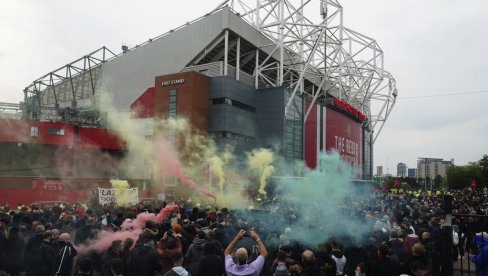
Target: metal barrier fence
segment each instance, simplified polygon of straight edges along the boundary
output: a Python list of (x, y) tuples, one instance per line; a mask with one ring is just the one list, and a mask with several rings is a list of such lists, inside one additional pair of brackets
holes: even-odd
[[(456, 214), (458, 215), (453, 215), (453, 231), (457, 231), (459, 242), (453, 249), (454, 256), (457, 256), (454, 269), (458, 271), (457, 275), (479, 275), (488, 276), (488, 215)], [(482, 269), (476, 273), (476, 264), (470, 260), (473, 258), (478, 259), (478, 269)]]

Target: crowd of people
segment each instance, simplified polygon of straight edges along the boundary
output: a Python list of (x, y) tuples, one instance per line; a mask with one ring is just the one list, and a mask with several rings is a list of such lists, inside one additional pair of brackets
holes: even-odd
[[(483, 219), (488, 213), (487, 193), (482, 191), (461, 191), (453, 193), (452, 212), (452, 232), (445, 227), (450, 222), (443, 197), (436, 195), (396, 195), (380, 194), (359, 200), (353, 199), (339, 207), (346, 209), (351, 215), (343, 219), (356, 219), (371, 230), (360, 237), (348, 234), (319, 236), (306, 240), (297, 232), (302, 232), (313, 225), (298, 225), (298, 219), (306, 210), (283, 206), (272, 211), (258, 208), (242, 210), (234, 210), (212, 206), (190, 206), (185, 202), (175, 202), (179, 206), (158, 223), (146, 222), (135, 239), (131, 235), (124, 236), (124, 222), (135, 220), (140, 213), (157, 214), (167, 205), (163, 202), (142, 203), (130, 208), (93, 206), (86, 207), (82, 204), (57, 204), (53, 206), (33, 206), (0, 207), (0, 275), (191, 275), (195, 276), (250, 275), (278, 276), (283, 275), (430, 275), (452, 275), (452, 263), (461, 258), (469, 258), (476, 267), (476, 275), (488, 275), (488, 220)], [(102, 233), (121, 233), (104, 246), (94, 245)], [(310, 222), (318, 224), (328, 224), (328, 228), (334, 228), (334, 222), (324, 218), (323, 222)]]

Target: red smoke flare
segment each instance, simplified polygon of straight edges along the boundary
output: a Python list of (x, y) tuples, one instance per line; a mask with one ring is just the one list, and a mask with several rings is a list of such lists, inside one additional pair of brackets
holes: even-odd
[(156, 154), (159, 163), (162, 168), (162, 171), (165, 175), (178, 177), (188, 188), (194, 189), (208, 197), (216, 199), (215, 195), (203, 188), (198, 185), (187, 175), (182, 171), (181, 165), (176, 152), (173, 144), (164, 137), (158, 137), (157, 141), (155, 142), (157, 151)]
[(175, 205), (168, 205), (161, 210), (159, 214), (149, 213), (139, 213), (136, 218), (132, 221), (128, 221), (124, 222), (121, 226), (122, 230), (118, 232), (108, 232), (104, 231), (99, 233), (95, 239), (91, 241), (87, 246), (80, 246), (76, 248), (79, 254), (82, 255), (92, 250), (100, 252), (106, 251), (111, 245), (113, 241), (118, 240), (124, 241), (128, 238), (134, 239), (134, 245), (140, 237), (138, 236), (142, 233), (146, 223), (149, 221), (160, 224), (170, 213), (179, 210), (179, 206)]

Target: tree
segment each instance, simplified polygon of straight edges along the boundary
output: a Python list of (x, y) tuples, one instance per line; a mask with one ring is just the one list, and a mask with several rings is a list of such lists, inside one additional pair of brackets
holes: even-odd
[(390, 190), (391, 189), (395, 188), (395, 181), (393, 177), (389, 176), (388, 176), (386, 180), (387, 186)]
[(488, 187), (488, 155), (486, 154), (484, 154), (482, 158), (483, 159), (480, 159), (478, 163), (480, 171), (479, 180), (479, 187)]
[(465, 166), (457, 166), (453, 165), (447, 168), (447, 184), (449, 189), (463, 189), (469, 187), (472, 180), (476, 180), (479, 188), (488, 187), (488, 155), (485, 154), (482, 159), (477, 162), (472, 162)]
[(434, 187), (437, 189), (438, 188), (442, 181), (442, 176), (438, 174), (434, 179)]

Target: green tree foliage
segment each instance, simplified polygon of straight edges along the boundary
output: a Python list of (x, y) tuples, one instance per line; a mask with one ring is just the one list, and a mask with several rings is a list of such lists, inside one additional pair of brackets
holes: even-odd
[(396, 188), (395, 185), (395, 181), (393, 177), (389, 176), (388, 176), (386, 180), (387, 182), (387, 187), (390, 189)]
[(485, 154), (478, 162), (474, 162), (469, 164), (465, 166), (457, 166), (453, 165), (448, 168), (447, 173), (447, 184), (449, 189), (463, 189), (471, 186), (471, 180), (476, 180), (478, 188), (488, 187), (488, 155)]
[(480, 168), (480, 172), (479, 185), (481, 185), (483, 187), (488, 187), (488, 156), (486, 153), (478, 163)]

